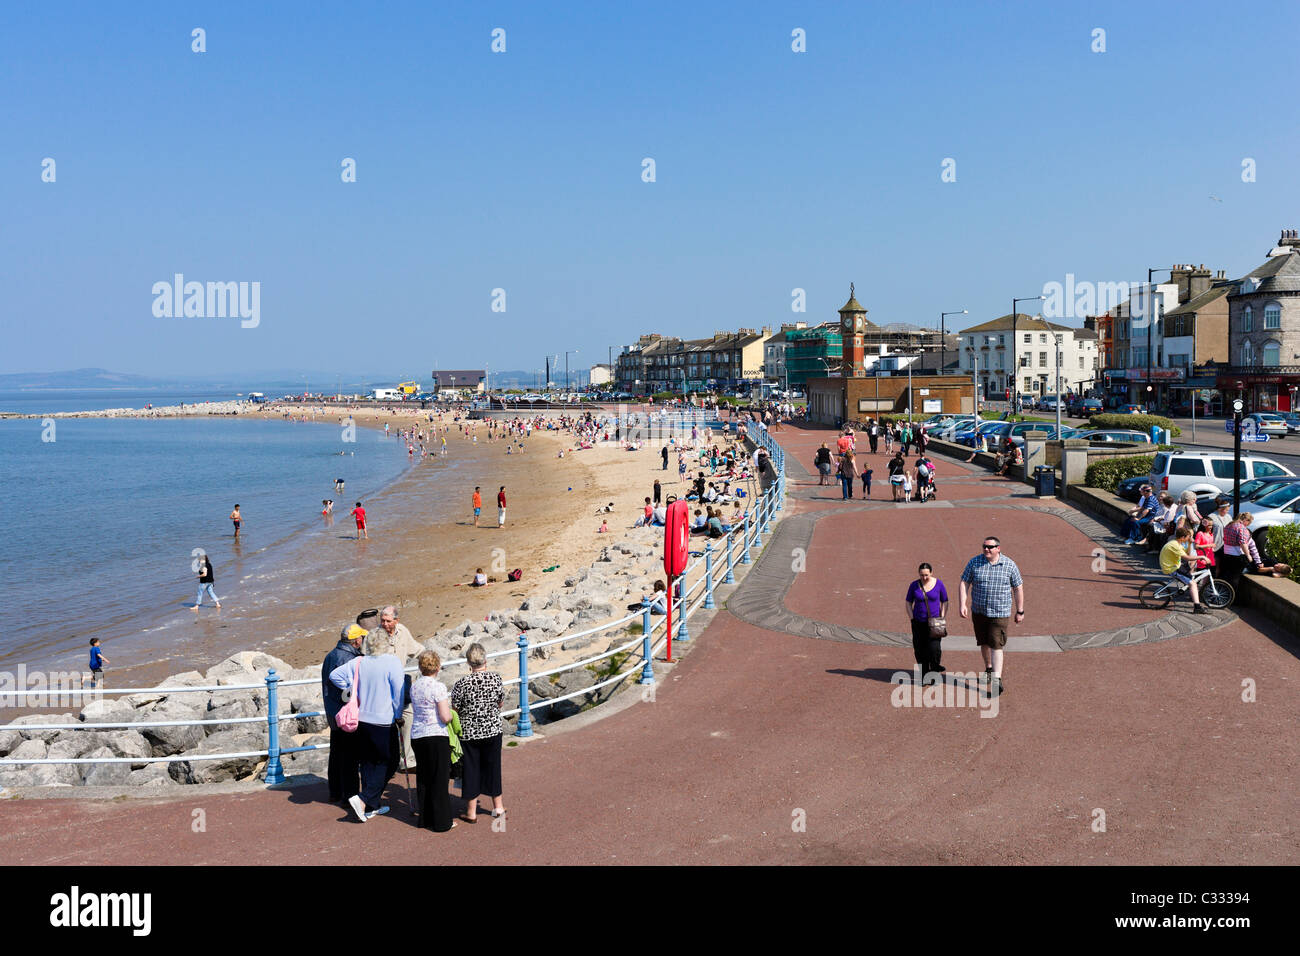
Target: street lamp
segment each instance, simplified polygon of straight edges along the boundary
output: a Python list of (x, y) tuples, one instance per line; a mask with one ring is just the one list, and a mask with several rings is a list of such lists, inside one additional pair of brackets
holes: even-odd
[[(565, 390), (567, 394), (570, 390), (569, 363), (568, 358), (571, 350), (566, 350), (565, 355), (566, 376), (565, 379)], [(579, 354), (579, 350), (575, 349), (571, 353), (575, 355)]]
[(1055, 395), (1056, 417), (1056, 437), (1059, 441), (1061, 435), (1061, 380), (1060, 375), (1061, 351), (1063, 340), (1063, 334), (1055, 333), (1053, 336), (1055, 348)]
[[(1154, 324), (1152, 315), (1146, 315), (1148, 333), (1147, 392), (1152, 393), (1153, 346), (1152, 341), (1152, 328)], [(1172, 269), (1158, 268), (1154, 269), (1148, 268), (1148, 296), (1150, 302), (1158, 312), (1158, 306), (1155, 305), (1154, 288), (1152, 280), (1155, 272), (1168, 272), (1172, 275)], [(1150, 414), (1152, 410), (1149, 404), (1147, 409)]]
[(1013, 298), (1012, 319), (1012, 372), (1014, 380), (1012, 388), (1010, 412), (1014, 412), (1019, 403), (1018, 393), (1020, 376), (1019, 349), (1017, 338), (1017, 306), (1019, 301), (1042, 301), (1045, 297), (1041, 294), (1036, 296)]
[(955, 311), (941, 312), (941, 360), (939, 372), (943, 374), (946, 367), (946, 316), (949, 314), (968, 314), (968, 310), (964, 309), (959, 311)]

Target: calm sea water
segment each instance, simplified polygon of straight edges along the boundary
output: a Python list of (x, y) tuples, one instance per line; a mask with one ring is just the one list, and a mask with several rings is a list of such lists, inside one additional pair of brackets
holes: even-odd
[[(0, 390), (0, 412), (37, 415), (59, 412), (94, 411), (115, 408), (143, 408), (150, 403), (156, 407), (204, 402), (233, 401), (244, 397), (235, 391), (205, 391), (98, 389), (72, 390), (29, 389), (25, 390)], [(281, 391), (272, 389), (265, 394), (278, 396)]]
[[(0, 474), (9, 515), (0, 542), (0, 600), (7, 626), (0, 630), (0, 668), (11, 669), (18, 661), (47, 666), (84, 666), (89, 636), (100, 636), (133, 662), (153, 656), (149, 641), (172, 640), (171, 627), (186, 618), (198, 587), (191, 566), (194, 548), (208, 552), (216, 569), (216, 592), (223, 598), (237, 587), (243, 606), (268, 602), (292, 583), (284, 578), (284, 566), (345, 524), (353, 502), (373, 494), (411, 468), (403, 444), (369, 429), (356, 429), (354, 444), (343, 442), (338, 424), (210, 418), (140, 420), (58, 419), (54, 442), (44, 441), (39, 419), (0, 421)], [(320, 514), (322, 498), (334, 498), (339, 514), (333, 529), (325, 529)], [(242, 543), (235, 544), (228, 515), (236, 502), (245, 516)], [(332, 491), (336, 476), (346, 480), (345, 494)], [(159, 396), (156, 405), (180, 400), (174, 396)]]

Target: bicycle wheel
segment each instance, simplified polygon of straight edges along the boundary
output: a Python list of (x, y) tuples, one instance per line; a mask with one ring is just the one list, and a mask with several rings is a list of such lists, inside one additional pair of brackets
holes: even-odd
[(1139, 600), (1144, 607), (1151, 609), (1163, 609), (1168, 607), (1173, 597), (1173, 589), (1167, 582), (1146, 582), (1139, 590)]
[(1221, 609), (1228, 607), (1235, 599), (1235, 591), (1227, 581), (1211, 578), (1204, 583), (1200, 590), (1201, 601), (1210, 608)]

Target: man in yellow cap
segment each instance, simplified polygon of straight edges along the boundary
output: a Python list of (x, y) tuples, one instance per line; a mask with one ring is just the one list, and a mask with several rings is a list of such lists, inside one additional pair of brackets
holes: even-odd
[(343, 705), (342, 692), (328, 678), (333, 670), (361, 656), (361, 646), (368, 633), (365, 627), (354, 623), (343, 628), (338, 642), (325, 658), (322, 668), (322, 690), (324, 707), (330, 730), (330, 747), (328, 761), (328, 777), (330, 802), (343, 803), (360, 791), (360, 755), (357, 734), (344, 732), (336, 725), (336, 717)]

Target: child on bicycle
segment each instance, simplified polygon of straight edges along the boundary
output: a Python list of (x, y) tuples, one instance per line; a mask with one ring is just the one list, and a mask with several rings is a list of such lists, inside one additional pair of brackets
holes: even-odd
[(1194, 614), (1205, 614), (1208, 610), (1200, 603), (1198, 589), (1194, 576), (1195, 572), (1200, 565), (1206, 563), (1204, 558), (1195, 552), (1192, 546), (1192, 532), (1188, 527), (1178, 528), (1174, 535), (1161, 549), (1159, 558), (1162, 571), (1185, 586), (1190, 589)]

